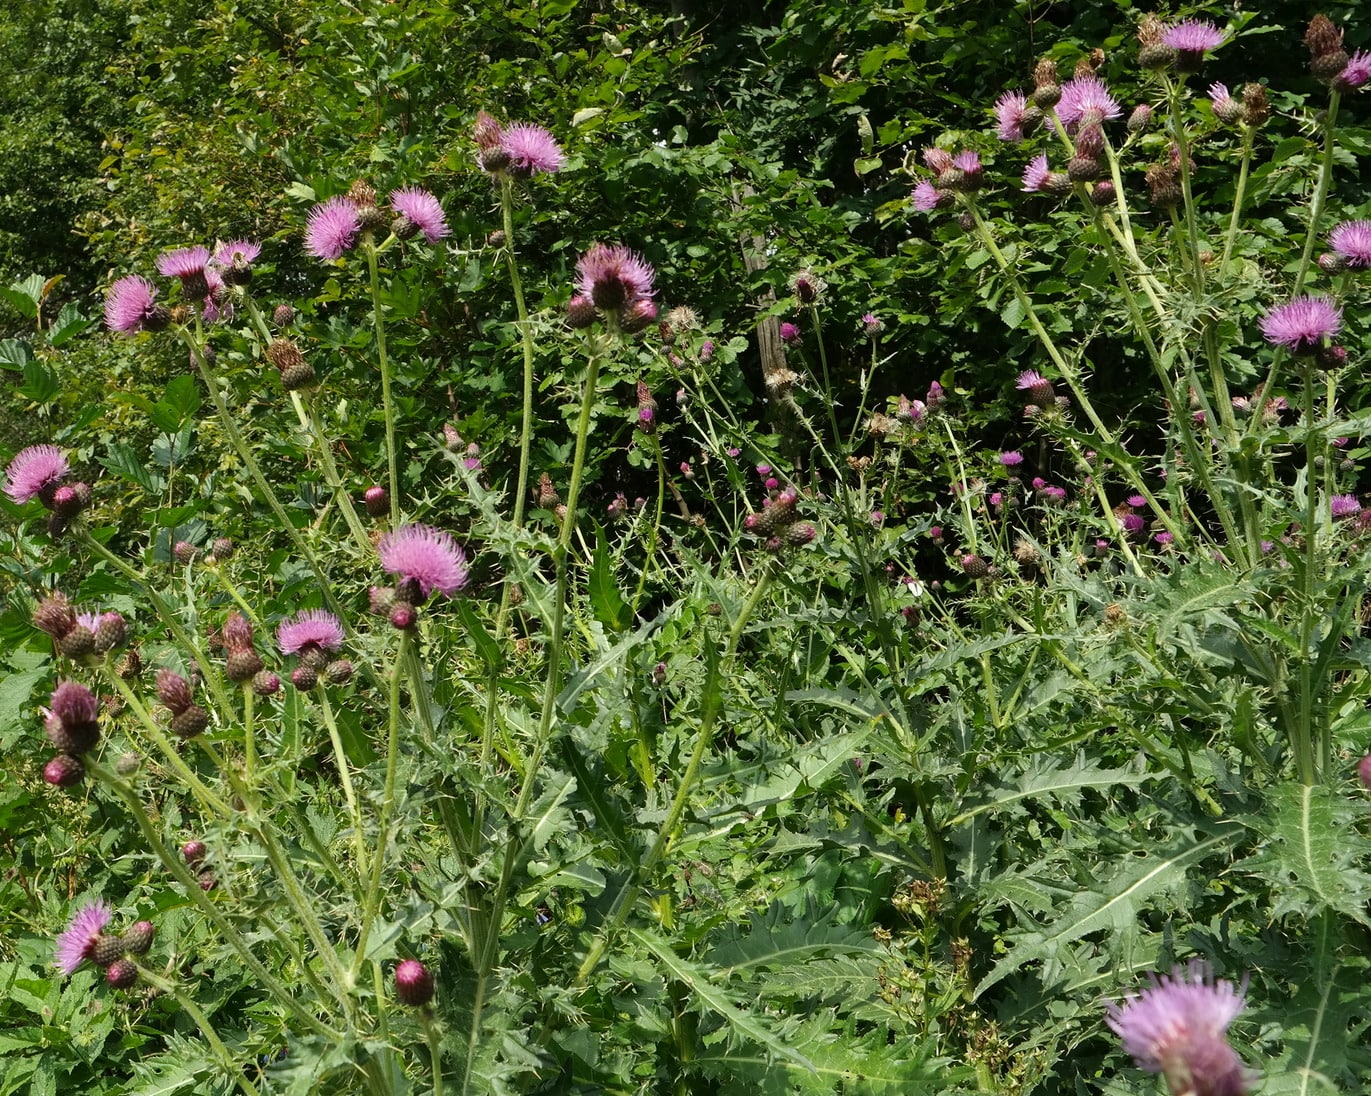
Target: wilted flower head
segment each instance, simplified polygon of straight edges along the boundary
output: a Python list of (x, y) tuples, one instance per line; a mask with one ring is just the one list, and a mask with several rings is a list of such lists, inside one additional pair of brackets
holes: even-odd
[(1269, 343), (1286, 347), (1295, 352), (1314, 350), (1327, 338), (1337, 334), (1341, 330), (1342, 312), (1329, 297), (1304, 295), (1274, 309), (1261, 319), (1259, 325), (1264, 337)]
[(1061, 86), (1061, 98), (1056, 107), (1058, 117), (1070, 129), (1082, 124), (1097, 124), (1120, 117), (1122, 112), (1120, 106), (1113, 98), (1104, 82), (1094, 75), (1076, 76)]
[(160, 310), (154, 303), (157, 293), (156, 288), (142, 276), (129, 275), (114, 282), (107, 295), (104, 312), (106, 325), (109, 329), (124, 334), (132, 334), (145, 329), (151, 330), (166, 325), (161, 321)]
[(1249, 1087), (1249, 1073), (1227, 1040), (1227, 1028), (1244, 1007), (1243, 991), (1227, 980), (1212, 981), (1208, 964), (1194, 959), (1185, 972), (1176, 967), (1170, 976), (1152, 976), (1151, 985), (1136, 996), (1107, 1004), (1107, 1025), (1120, 1036), (1124, 1048), (1144, 1071), (1164, 1074), (1172, 1093), (1196, 1096), (1244, 1096)]
[(422, 524), (410, 524), (384, 536), (377, 547), (383, 567), (389, 572), (417, 582), (425, 598), (435, 589), (447, 596), (452, 596), (466, 584), (468, 576), (465, 554), (448, 533)]
[(654, 271), (642, 256), (624, 247), (596, 243), (589, 248), (577, 263), (577, 291), (580, 296), (588, 298), (600, 309), (611, 311), (630, 307), (640, 299), (649, 298), (653, 295)]
[(1333, 251), (1344, 258), (1348, 267), (1365, 268), (1371, 265), (1371, 220), (1355, 220), (1338, 224), (1330, 234), (1329, 243)]
[(112, 909), (104, 901), (95, 901), (85, 905), (75, 914), (64, 931), (59, 935), (56, 946), (55, 965), (64, 974), (69, 975), (75, 972), (84, 960), (88, 958), (112, 916)]
[(551, 133), (542, 126), (528, 123), (517, 123), (503, 129), (501, 146), (508, 159), (508, 167), (515, 174), (527, 177), (541, 173), (555, 173), (565, 165), (565, 155)]
[(284, 621), (278, 626), (277, 633), (278, 644), (283, 653), (289, 654), (305, 652), (311, 649), (333, 652), (340, 650), (345, 638), (344, 631), (337, 617), (327, 611), (312, 609), (298, 612), (295, 616)]
[(305, 238), (305, 249), (311, 255), (322, 260), (335, 260), (355, 245), (362, 226), (360, 214), (356, 205), (346, 197), (340, 195), (314, 207), (308, 215)]
[(389, 196), (389, 203), (394, 211), (405, 219), (409, 224), (423, 234), (428, 243), (435, 244), (451, 233), (441, 206), (436, 198), (425, 189), (410, 186), (393, 190)]
[(70, 470), (67, 459), (59, 448), (49, 445), (29, 446), (16, 454), (7, 469), (5, 492), (17, 504), (24, 504), (36, 497), (42, 499), (46, 505), (50, 505), (55, 491), (68, 475)]

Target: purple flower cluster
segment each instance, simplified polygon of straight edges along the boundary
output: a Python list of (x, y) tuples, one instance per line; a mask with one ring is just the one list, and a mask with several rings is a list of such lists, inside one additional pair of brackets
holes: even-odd
[(416, 584), (425, 599), (435, 590), (448, 597), (455, 595), (467, 583), (466, 554), (448, 533), (422, 524), (409, 524), (383, 536), (377, 548), (384, 570)]
[(1258, 323), (1267, 343), (1285, 347), (1295, 353), (1311, 352), (1322, 346), (1325, 340), (1339, 334), (1342, 324), (1342, 312), (1330, 297), (1303, 295), (1271, 310)]
[(480, 111), (473, 130), (483, 169), (493, 174), (507, 173), (525, 178), (544, 173), (556, 173), (564, 167), (566, 156), (548, 129), (529, 123), (515, 123), (505, 127), (485, 111)]

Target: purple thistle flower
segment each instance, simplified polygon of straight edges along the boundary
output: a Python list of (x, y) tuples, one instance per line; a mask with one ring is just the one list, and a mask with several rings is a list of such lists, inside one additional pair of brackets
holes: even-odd
[(1260, 320), (1259, 325), (1265, 339), (1273, 345), (1284, 346), (1294, 352), (1314, 349), (1326, 338), (1336, 335), (1341, 329), (1342, 313), (1329, 297), (1303, 295), (1270, 311)]
[(1351, 494), (1340, 494), (1332, 497), (1330, 501), (1330, 509), (1332, 517), (1336, 519), (1342, 519), (1356, 516), (1361, 513), (1362, 508), (1356, 496)]
[(528, 123), (517, 123), (504, 128), (502, 136), (502, 147), (509, 160), (510, 166), (516, 174), (530, 176), (542, 173), (556, 173), (565, 165), (565, 155), (551, 133), (542, 126)]
[(1026, 96), (1017, 90), (1002, 94), (996, 102), (995, 107), (997, 122), (997, 132), (1000, 139), (1009, 142), (1018, 142), (1023, 140), (1025, 135), (1023, 129), (1024, 117), (1028, 104)]
[(216, 247), (211, 260), (212, 264), (224, 268), (236, 268), (249, 266), (260, 256), (261, 248), (260, 243), (245, 239), (237, 239), (225, 243), (221, 242)]
[(1193, 959), (1185, 972), (1176, 967), (1170, 976), (1151, 976), (1151, 985), (1135, 996), (1107, 1004), (1107, 1025), (1121, 1038), (1124, 1048), (1145, 1071), (1164, 1074), (1172, 1092), (1191, 1092), (1198, 1096), (1243, 1096), (1248, 1091), (1249, 1073), (1227, 1040), (1227, 1028), (1244, 1007), (1244, 991), (1227, 980), (1214, 981), (1207, 963)]
[(389, 196), (389, 203), (394, 210), (405, 218), (423, 234), (428, 243), (435, 244), (451, 233), (441, 206), (436, 198), (426, 190), (418, 187), (406, 187), (393, 190)]
[(951, 203), (953, 199), (951, 192), (939, 190), (931, 181), (923, 180), (914, 187), (911, 196), (915, 208), (923, 212), (930, 212)]
[(1046, 153), (1039, 153), (1025, 168), (1023, 174), (1023, 191), (1032, 193), (1042, 190), (1049, 181), (1052, 175)]
[(201, 316), (205, 323), (227, 322), (232, 319), (234, 312), (231, 300), (220, 293), (226, 286), (224, 277), (216, 267), (208, 267), (205, 272), (207, 291), (203, 298), (201, 305)]
[(968, 175), (975, 175), (981, 173), (983, 169), (978, 153), (973, 150), (964, 150), (957, 153), (952, 160), (952, 167), (963, 172)]
[(57, 447), (49, 445), (38, 445), (25, 448), (15, 455), (7, 468), (5, 492), (17, 504), (25, 504), (36, 496), (48, 500), (59, 484), (66, 478), (70, 471), (66, 457)]
[(1013, 468), (1022, 464), (1024, 459), (1022, 453), (1017, 451), (1004, 451), (999, 456), (999, 463), (1006, 468)]
[(49, 710), (65, 727), (73, 727), (96, 722), (99, 714), (99, 704), (91, 690), (80, 683), (64, 680), (58, 684), (51, 694)]
[(1016, 382), (1016, 388), (1020, 390), (1026, 390), (1030, 391), (1038, 387), (1046, 385), (1050, 383), (1037, 371), (1029, 370), (1020, 374)]
[(357, 207), (344, 196), (336, 196), (313, 208), (308, 216), (305, 237), (305, 249), (311, 255), (322, 260), (335, 260), (354, 246), (361, 229), (361, 220)]
[(1226, 35), (1218, 28), (1209, 22), (1194, 20), (1186, 20), (1166, 30), (1161, 39), (1162, 44), (1176, 50), (1178, 53), (1200, 54), (1216, 48), (1224, 42)]
[(868, 312), (863, 315), (860, 321), (863, 333), (870, 337), (874, 337), (880, 334), (884, 329), (884, 323), (875, 314)]
[(788, 322), (781, 322), (779, 330), (779, 334), (782, 341), (786, 343), (792, 343), (798, 340), (800, 336), (800, 330), (795, 324)]
[(148, 281), (139, 275), (129, 275), (114, 282), (107, 295), (104, 312), (106, 325), (109, 329), (124, 334), (132, 334), (142, 329), (156, 311), (155, 300), (158, 290)]
[(1174, 540), (1174, 534), (1163, 530), (1158, 532), (1154, 536), (1154, 541), (1160, 546), (1164, 547), (1170, 545)]
[(1128, 506), (1136, 509), (1140, 509), (1146, 506), (1147, 502), (1144, 496), (1136, 494), (1129, 496), (1125, 501)]
[(642, 256), (624, 247), (596, 243), (589, 248), (577, 263), (577, 290), (580, 295), (590, 298), (598, 308), (609, 310), (631, 307), (639, 300), (653, 296), (654, 271)]
[(210, 257), (209, 249), (199, 245), (165, 252), (157, 257), (156, 266), (159, 273), (167, 277), (177, 277), (185, 283), (203, 279)]
[(1371, 265), (1371, 220), (1354, 220), (1339, 224), (1330, 232), (1329, 243), (1334, 251), (1343, 257), (1348, 267), (1365, 268)]
[(1361, 89), (1371, 82), (1371, 52), (1360, 50), (1352, 55), (1340, 73), (1334, 78), (1332, 86), (1341, 93)]
[(384, 536), (377, 547), (383, 567), (389, 572), (418, 583), (425, 598), (435, 589), (450, 598), (466, 584), (468, 576), (465, 553), (447, 532), (420, 524), (410, 524)]
[(1056, 107), (1059, 119), (1070, 129), (1083, 124), (1100, 124), (1105, 121), (1117, 119), (1122, 113), (1120, 106), (1113, 98), (1104, 82), (1094, 75), (1073, 78), (1061, 86), (1062, 96)]
[(1130, 535), (1136, 535), (1140, 533), (1145, 529), (1146, 523), (1144, 518), (1140, 515), (1132, 513), (1127, 513), (1119, 517), (1120, 524), (1125, 532)]
[(64, 931), (58, 936), (55, 955), (55, 965), (63, 974), (70, 975), (76, 971), (84, 960), (88, 958), (96, 942), (111, 919), (112, 910), (104, 901), (95, 901), (85, 905), (75, 914)]
[(282, 622), (277, 628), (277, 643), (284, 654), (298, 653), (310, 649), (316, 649), (335, 652), (341, 649), (344, 639), (344, 631), (337, 617), (325, 611), (315, 609), (302, 611)]

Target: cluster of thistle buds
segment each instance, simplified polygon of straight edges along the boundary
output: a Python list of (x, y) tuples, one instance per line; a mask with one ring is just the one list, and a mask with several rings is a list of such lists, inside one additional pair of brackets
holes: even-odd
[(283, 389), (292, 391), (312, 386), (316, 380), (316, 374), (313, 368), (306, 360), (296, 344), (288, 338), (275, 338), (268, 345), (265, 352), (268, 361), (277, 369)]
[(1015, 383), (1017, 388), (1028, 393), (1029, 400), (1024, 409), (1024, 418), (1042, 417), (1051, 414), (1063, 414), (1071, 408), (1070, 400), (1066, 397), (1057, 395), (1051, 381), (1034, 370), (1022, 372)]
[(797, 509), (799, 494), (794, 485), (781, 488), (768, 465), (758, 465), (757, 470), (762, 477), (768, 493), (761, 510), (748, 514), (744, 520), (743, 527), (746, 532), (763, 538), (766, 550), (778, 553), (788, 547), (801, 547), (815, 540), (817, 532), (813, 524), (799, 521)]
[(86, 961), (104, 970), (107, 984), (116, 989), (129, 989), (138, 981), (138, 965), (126, 956), (141, 957), (149, 951), (155, 937), (155, 926), (149, 921), (137, 921), (121, 935), (107, 932), (112, 912), (105, 902), (95, 902), (87, 905), (78, 912), (57, 941), (56, 965), (63, 973), (72, 974)]
[(77, 614), (66, 597), (61, 592), (53, 592), (41, 600), (32, 617), (35, 626), (53, 638), (56, 647), (61, 655), (78, 662), (86, 662), (93, 656), (102, 655), (123, 645), (126, 639), (126, 625), (121, 615), (113, 610), (100, 614), (88, 613)]
[(1365, 86), (1371, 78), (1371, 52), (1361, 50), (1349, 56), (1343, 45), (1343, 31), (1323, 15), (1315, 15), (1308, 26), (1304, 39), (1311, 56), (1311, 72), (1318, 79), (1340, 92), (1353, 91)]
[(92, 692), (85, 686), (73, 681), (61, 681), (53, 691), (48, 707), (44, 709), (44, 731), (49, 741), (59, 752), (45, 764), (42, 777), (47, 783), (63, 788), (75, 786), (85, 778), (85, 768), (80, 756), (95, 749), (100, 739), (100, 729), (98, 724), (99, 704)]
[(187, 678), (169, 669), (163, 668), (156, 674), (156, 687), (160, 701), (171, 713), (170, 726), (179, 739), (187, 740), (204, 732), (209, 724), (209, 713), (193, 701), (193, 686)]
[(924, 400), (911, 399), (902, 394), (889, 399), (887, 407), (888, 413), (874, 412), (867, 422), (867, 430), (872, 437), (882, 440), (909, 440), (921, 425), (927, 416), (940, 410), (946, 402), (945, 390), (937, 380), (931, 383)]
[(249, 621), (235, 610), (227, 618), (220, 632), (219, 638), (225, 651), (226, 676), (233, 682), (245, 686), (249, 684), (258, 695), (269, 696), (279, 691), (280, 681), (277, 675), (265, 669), (263, 661), (255, 647), (252, 626)]
[(197, 882), (201, 890), (207, 892), (213, 890), (217, 887), (217, 877), (212, 869), (205, 866), (205, 859), (208, 854), (208, 847), (200, 840), (192, 839), (183, 843), (180, 850), (182, 857), (190, 869), (197, 871)]
[(551, 512), (555, 517), (559, 526), (566, 520), (568, 512), (567, 507), (560, 497), (548, 473), (544, 472), (540, 476), (539, 482), (533, 493), (533, 500), (537, 508)]
[(92, 494), (90, 486), (83, 482), (68, 483), (70, 465), (61, 450), (51, 445), (38, 445), (25, 448), (15, 455), (7, 468), (5, 492), (18, 506), (37, 498), (48, 511), (47, 528), (50, 535), (57, 536), (64, 532), (74, 518), (90, 504)]
[(636, 424), (638, 429), (645, 434), (655, 434), (658, 405), (645, 381), (639, 380), (636, 387), (637, 409), (637, 417)]

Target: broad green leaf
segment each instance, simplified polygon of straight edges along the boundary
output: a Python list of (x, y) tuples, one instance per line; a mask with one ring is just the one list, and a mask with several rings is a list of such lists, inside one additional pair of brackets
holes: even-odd
[(56, 319), (49, 328), (48, 335), (49, 345), (56, 348), (61, 346), (90, 327), (97, 321), (93, 318), (84, 316), (74, 304), (68, 303), (60, 311)]
[(110, 443), (106, 454), (99, 462), (110, 471), (131, 481), (150, 493), (158, 493), (164, 488), (164, 481), (161, 476), (152, 472), (127, 443), (116, 441)]
[(32, 353), (30, 345), (22, 340), (11, 338), (0, 340), (0, 367), (22, 372), (27, 365), (32, 359)]
[(1080, 791), (1089, 788), (1105, 788), (1117, 786), (1137, 786), (1149, 780), (1159, 778), (1163, 773), (1145, 771), (1142, 764), (1130, 769), (1107, 769), (1088, 759), (1083, 752), (1078, 753), (1074, 763), (1065, 768), (1061, 760), (1048, 756), (1035, 756), (1031, 768), (1012, 783), (990, 793), (979, 802), (955, 817), (948, 824), (949, 828), (956, 827), (980, 814), (1018, 807), (1023, 801), (1047, 796), (1055, 800), (1074, 800)]
[(588, 578), (588, 591), (595, 618), (612, 631), (621, 631), (631, 624), (631, 611), (616, 585), (611, 555), (603, 528), (596, 526), (596, 545)]

